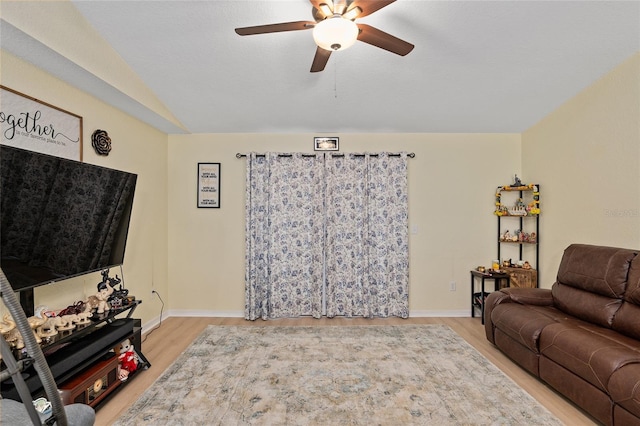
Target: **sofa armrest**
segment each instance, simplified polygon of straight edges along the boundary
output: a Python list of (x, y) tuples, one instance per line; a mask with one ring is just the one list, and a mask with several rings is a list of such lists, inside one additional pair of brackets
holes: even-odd
[(500, 290), (490, 293), (485, 302), (484, 311), (484, 319), (485, 333), (488, 340), (495, 344), (494, 337), (494, 326), (491, 317), (494, 308), (500, 304), (511, 303), (518, 303), (527, 305), (548, 306), (553, 306), (553, 299), (551, 290), (547, 289), (533, 288), (504, 288)]
[(491, 343), (495, 344), (494, 333), (494, 326), (491, 320), (491, 315), (494, 308), (498, 305), (505, 303), (511, 303), (513, 302), (509, 296), (504, 290), (508, 289), (503, 289), (498, 291), (495, 291), (489, 294), (485, 300), (484, 305), (484, 321), (485, 333), (487, 338)]
[(518, 303), (527, 305), (546, 306), (553, 306), (554, 304), (551, 289), (531, 288), (505, 288), (505, 289), (500, 290), (508, 295), (511, 301)]

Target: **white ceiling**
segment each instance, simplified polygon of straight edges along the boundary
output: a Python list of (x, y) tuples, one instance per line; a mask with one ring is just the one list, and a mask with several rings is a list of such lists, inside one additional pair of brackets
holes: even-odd
[[(400, 0), (356, 22), (366, 23), (416, 45), (415, 49), (404, 58), (361, 42), (346, 51), (333, 53), (323, 73), (309, 73), (315, 47), (310, 30), (239, 37), (233, 30), (237, 27), (312, 19), (308, 0), (132, 1), (76, 0), (72, 3), (185, 128), (190, 133), (256, 133), (324, 132), (328, 133), (523, 132), (640, 49), (640, 1), (432, 1)], [(29, 53), (12, 41), (19, 39), (19, 30), (4, 24), (2, 47), (171, 134), (182, 131), (135, 101), (68, 60), (55, 61), (33, 46)]]

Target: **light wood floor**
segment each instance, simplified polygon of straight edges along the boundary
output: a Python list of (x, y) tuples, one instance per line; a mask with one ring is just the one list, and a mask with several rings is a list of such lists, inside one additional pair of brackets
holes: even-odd
[(516, 365), (486, 340), (483, 327), (478, 318), (413, 318), (404, 320), (399, 318), (377, 319), (348, 319), (344, 318), (322, 319), (302, 318), (264, 321), (260, 320), (252, 322), (239, 318), (195, 318), (174, 317), (164, 320), (160, 328), (151, 332), (142, 346), (142, 351), (152, 365), (149, 369), (138, 372), (135, 378), (100, 407), (97, 412), (96, 425), (110, 425), (145, 391), (201, 332), (207, 325), (258, 326), (283, 326), (287, 325), (314, 326), (367, 325), (447, 324), (449, 326), (519, 385), (567, 425), (592, 425), (597, 424), (588, 416), (550, 388)]

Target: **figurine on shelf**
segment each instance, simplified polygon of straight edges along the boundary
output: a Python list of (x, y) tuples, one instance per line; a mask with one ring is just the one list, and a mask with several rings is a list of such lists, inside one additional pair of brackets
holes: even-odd
[(508, 210), (509, 215), (516, 216), (526, 216), (527, 214), (527, 209), (522, 199), (523, 198), (518, 198), (518, 199), (512, 208)]
[(109, 311), (113, 306), (109, 303), (113, 301), (112, 296), (115, 292), (118, 296), (117, 301), (114, 301), (113, 305), (119, 307), (122, 305), (122, 298), (128, 294), (128, 290), (123, 290), (122, 287), (116, 292), (114, 287), (121, 283), (121, 279), (116, 275), (115, 279), (108, 276), (109, 270), (108, 269), (101, 271), (102, 281), (97, 286), (98, 292), (95, 296), (90, 296), (86, 303), (85, 312), (92, 312), (93, 308), (99, 314)]
[(525, 261), (523, 265), (523, 269), (531, 269), (531, 266), (529, 262), (527, 261)]
[(120, 284), (121, 280), (120, 280), (116, 274), (116, 279), (109, 279), (110, 287), (116, 287), (114, 286), (120, 283), (119, 289), (114, 291), (114, 292), (109, 298), (109, 302), (112, 308), (119, 308), (127, 304), (128, 304), (128, 290), (123, 288), (122, 284)]
[(56, 315), (55, 311), (51, 311), (44, 307), (40, 307), (35, 309), (38, 311), (37, 316), (41, 318), (42, 320), (36, 328), (36, 335), (41, 338), (48, 338), (57, 335), (59, 331), (68, 331), (76, 327), (69, 315), (62, 316)]
[(509, 230), (507, 230), (501, 235), (500, 240), (503, 241), (511, 241), (511, 237), (512, 238), (510, 233)]
[(114, 290), (108, 283), (102, 282), (98, 284), (98, 292), (94, 295), (89, 297), (86, 302), (86, 306), (85, 311), (90, 313), (94, 308), (99, 315), (111, 309), (111, 308), (108, 302), (109, 295), (110, 297)]
[(525, 186), (522, 182), (520, 178), (519, 178), (516, 173), (514, 180), (514, 184), (510, 186), (515, 187), (521, 187)]
[(118, 370), (118, 376), (121, 381), (126, 381), (131, 373), (135, 372), (138, 367), (138, 357), (130, 340), (126, 338), (120, 345), (118, 352), (119, 365)]
[(3, 317), (3, 319), (0, 323), (0, 333), (5, 340), (9, 343), (10, 347), (14, 347), (17, 349), (22, 349), (24, 345), (21, 335), (16, 327), (16, 324), (11, 315), (7, 313)]
[(532, 243), (536, 243), (537, 241), (537, 236), (535, 232), (532, 232), (529, 237), (529, 242)]

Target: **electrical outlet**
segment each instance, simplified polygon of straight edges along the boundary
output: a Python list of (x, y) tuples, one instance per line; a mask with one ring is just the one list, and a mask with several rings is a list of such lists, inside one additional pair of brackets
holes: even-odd
[(454, 281), (450, 281), (449, 286), (449, 290), (452, 291), (456, 291), (456, 282)]

